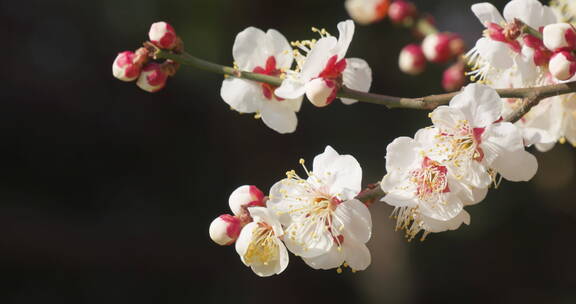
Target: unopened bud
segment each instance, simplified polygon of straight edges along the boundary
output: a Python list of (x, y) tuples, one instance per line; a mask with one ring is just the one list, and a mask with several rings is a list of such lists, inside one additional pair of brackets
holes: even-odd
[(456, 63), (444, 71), (442, 81), (442, 85), (445, 90), (449, 92), (454, 91), (461, 89), (464, 85), (466, 80), (465, 69), (464, 64), (460, 63)]
[(149, 38), (151, 42), (161, 49), (165, 49), (170, 50), (175, 48), (177, 43), (177, 37), (174, 28), (169, 24), (165, 22), (155, 22), (151, 27), (149, 33)]
[(576, 57), (570, 52), (566, 51), (562, 51), (554, 54), (551, 58), (549, 64), (549, 69), (552, 75), (557, 79), (563, 81), (568, 80), (573, 77), (576, 72)]
[(211, 239), (216, 243), (223, 246), (230, 245), (234, 243), (238, 237), (242, 228), (241, 221), (236, 217), (228, 214), (224, 214), (214, 219), (210, 225), (209, 230), (209, 234)]
[(113, 74), (117, 79), (128, 82), (136, 80), (140, 74), (142, 66), (137, 60), (138, 56), (133, 52), (129, 51), (125, 51), (118, 54), (113, 64)]
[(426, 36), (426, 37), (422, 43), (422, 49), (425, 56), (429, 61), (436, 63), (443, 63), (449, 60), (455, 56), (461, 54), (464, 49), (464, 45), (462, 39), (456, 35), (449, 33), (437, 33)]
[(389, 8), (388, 13), (389, 18), (392, 22), (397, 24), (404, 23), (408, 23), (412, 22), (417, 12), (416, 8), (414, 4), (408, 1), (401, 0), (397, 0), (392, 3)]
[(557, 23), (545, 26), (543, 32), (543, 38), (544, 44), (548, 49), (553, 51), (566, 50), (574, 50), (576, 47), (576, 31), (574, 27), (570, 24), (566, 23)]
[(139, 78), (138, 77), (137, 83), (138, 87), (139, 87), (145, 91), (152, 93), (157, 92), (163, 88), (166, 84), (168, 76), (160, 64), (156, 63), (150, 63), (143, 68)]
[(407, 74), (412, 75), (417, 75), (423, 72), (426, 66), (426, 59), (423, 52), (421, 47), (416, 44), (411, 44), (404, 47), (400, 53), (399, 58), (399, 66), (401, 71)]
[(307, 98), (311, 101), (311, 103), (317, 107), (324, 107), (332, 103), (335, 98), (338, 89), (336, 84), (337, 83), (329, 79), (320, 78), (316, 78), (306, 83), (305, 89)]
[(234, 215), (238, 216), (243, 215), (247, 207), (265, 206), (264, 195), (262, 191), (255, 186), (245, 185), (240, 187), (233, 191), (229, 198), (229, 206)]
[(345, 2), (345, 6), (350, 16), (357, 22), (364, 25), (368, 24), (373, 23), (382, 19), (387, 15), (389, 6), (390, 4), (390, 0), (348, 0)]

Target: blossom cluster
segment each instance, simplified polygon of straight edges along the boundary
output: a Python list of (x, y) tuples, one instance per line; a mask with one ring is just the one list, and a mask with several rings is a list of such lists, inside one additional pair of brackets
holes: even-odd
[[(128, 82), (135, 81), (138, 87), (145, 91), (152, 93), (157, 92), (165, 87), (168, 77), (174, 75), (178, 67), (176, 63), (168, 60), (163, 63), (150, 62), (150, 51), (146, 48), (142, 47), (134, 51), (126, 51), (119, 53), (113, 63), (112, 69), (114, 77), (120, 80)], [(181, 43), (173, 27), (169, 24), (165, 22), (157, 22), (151, 25), (149, 32), (149, 41), (157, 47), (166, 50), (177, 50)]]
[(221, 245), (229, 245), (234, 244), (242, 262), (260, 276), (269, 276), (283, 272), (288, 264), (288, 250), (303, 259), (306, 264), (315, 269), (336, 269), (341, 273), (343, 267), (349, 267), (354, 271), (367, 269), (371, 261), (371, 255), (365, 244), (370, 239), (372, 225), (370, 212), (366, 206), (356, 198), (361, 189), (362, 170), (356, 159), (349, 155), (340, 155), (329, 145), (323, 153), (314, 158), (313, 171), (309, 171), (302, 160), (300, 162), (307, 174), (307, 178), (301, 178), (294, 170), (287, 172), (287, 177), (273, 185), (267, 198), (256, 186), (241, 186), (232, 193), (229, 199), (230, 208), (234, 215), (221, 215), (212, 222), (209, 230), (212, 240)]
[[(312, 29), (320, 34), (321, 38), (317, 40), (296, 41), (291, 44), (282, 34), (272, 28), (266, 32), (254, 27), (250, 27), (237, 34), (233, 48), (234, 66), (240, 70), (283, 78), (281, 86), (276, 87), (266, 83), (231, 77), (224, 80), (221, 90), (221, 97), (232, 109), (242, 113), (256, 113), (256, 118), (261, 118), (268, 127), (280, 133), (293, 133), (297, 126), (296, 114), (300, 109), (304, 94), (317, 107), (327, 106), (335, 100), (338, 91), (343, 87), (365, 92), (369, 91), (372, 80), (372, 72), (365, 60), (345, 57), (354, 34), (355, 27), (353, 21), (349, 20), (338, 24), (339, 35), (338, 39), (332, 36), (325, 30)], [(341, 98), (345, 104), (353, 104), (356, 100)], [(294, 62), (296, 67), (291, 71)], [(298, 49), (293, 50), (291, 45)]]
[[(506, 5), (502, 15), (491, 3), (480, 3), (472, 6), (472, 10), (486, 28), (483, 37), (478, 40), (474, 48), (466, 55), (472, 69), (469, 74), (473, 80), (488, 84), (494, 88), (523, 88), (561, 83), (568, 80), (575, 80), (576, 62), (574, 55), (576, 40), (576, 32), (572, 24), (562, 22), (573, 19), (575, 9), (570, 10), (570, 1), (555, 1), (551, 7), (542, 4), (536, 0), (512, 0)], [(562, 143), (566, 140), (576, 145), (576, 96), (571, 94), (544, 99), (516, 124), (521, 128), (526, 145), (535, 145), (539, 151), (549, 151), (557, 141)], [(509, 113), (522, 106), (522, 101), (518, 99), (508, 99), (504, 108), (504, 113)]]
[(469, 224), (470, 217), (463, 207), (478, 203), (484, 199), (490, 185), (499, 185), (499, 176), (511, 181), (529, 181), (537, 172), (537, 161), (533, 155), (525, 151), (520, 128), (510, 123), (502, 121), (501, 115), (503, 102), (493, 88), (479, 84), (469, 84), (463, 91), (452, 99), (449, 105), (436, 108), (430, 115), (433, 126), (419, 130), (413, 138), (405, 137), (396, 138), (387, 148), (386, 163), (387, 173), (382, 180), (381, 187), (386, 194), (381, 200), (395, 207), (393, 214), (397, 221), (396, 229), (405, 229), (407, 238), (413, 239), (420, 231), (424, 231), (422, 239), (429, 233), (456, 229), (463, 223)]

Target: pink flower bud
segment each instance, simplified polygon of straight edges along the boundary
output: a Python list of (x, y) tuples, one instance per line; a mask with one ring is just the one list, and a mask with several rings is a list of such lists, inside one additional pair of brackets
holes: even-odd
[(448, 92), (455, 91), (461, 89), (464, 85), (466, 80), (465, 69), (464, 64), (460, 63), (456, 63), (444, 71), (443, 75), (442, 84), (443, 88)]
[(374, 1), (368, 0), (348, 0), (345, 2), (345, 6), (350, 16), (357, 22), (364, 25), (376, 22), (384, 18), (387, 14), (389, 5), (390, 5), (390, 0), (378, 0)]
[(166, 84), (167, 79), (168, 75), (163, 70), (161, 65), (157, 63), (150, 63), (144, 67), (137, 81), (137, 86), (146, 91), (152, 93), (157, 92), (163, 88)]
[(255, 186), (245, 185), (240, 187), (233, 191), (229, 198), (229, 206), (234, 215), (238, 216), (243, 215), (246, 211), (246, 207), (265, 206), (264, 195), (262, 191)]
[(305, 87), (306, 93), (307, 98), (311, 101), (311, 103), (317, 107), (324, 107), (332, 103), (336, 96), (338, 89), (336, 82), (332, 80), (323, 78), (317, 78), (308, 82)]
[(570, 24), (566, 23), (557, 23), (545, 26), (543, 32), (543, 40), (544, 44), (548, 49), (553, 51), (566, 50), (574, 50), (576, 47), (576, 31), (574, 27)]
[(411, 44), (404, 47), (401, 52), (399, 56), (399, 66), (401, 71), (407, 74), (412, 75), (417, 75), (423, 72), (426, 66), (426, 59), (423, 52), (421, 47), (416, 44)]
[(388, 15), (390, 19), (393, 23), (399, 24), (400, 23), (411, 22), (415, 16), (417, 12), (416, 8), (414, 4), (410, 2), (402, 0), (398, 0), (393, 2), (390, 6), (388, 11)]
[(576, 57), (570, 52), (566, 51), (562, 51), (554, 54), (551, 58), (549, 64), (549, 69), (551, 74), (557, 79), (563, 81), (568, 80), (573, 77), (576, 72)]
[(456, 55), (462, 53), (464, 48), (463, 41), (456, 35), (449, 33), (435, 33), (427, 36), (424, 40), (422, 44), (422, 49), (425, 56), (429, 61), (436, 63), (445, 63)]
[(174, 28), (169, 24), (165, 22), (159, 22), (152, 24), (149, 33), (149, 37), (150, 41), (158, 47), (164, 49), (170, 50), (176, 47), (177, 37)]
[(210, 225), (209, 230), (209, 234), (211, 239), (216, 243), (223, 246), (230, 245), (234, 243), (238, 237), (242, 228), (241, 222), (238, 218), (228, 214), (224, 214), (214, 219)]
[(140, 74), (141, 68), (142, 66), (137, 61), (138, 56), (133, 52), (129, 51), (126, 51), (118, 54), (113, 64), (113, 74), (117, 79), (128, 82), (136, 80)]

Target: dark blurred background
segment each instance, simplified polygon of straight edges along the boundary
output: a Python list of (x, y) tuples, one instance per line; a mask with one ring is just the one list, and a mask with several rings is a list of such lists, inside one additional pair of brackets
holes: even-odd
[[(381, 203), (373, 208), (374, 234), (369, 245), (374, 259), (369, 270), (354, 274), (312, 270), (296, 257), (282, 276), (260, 279), (241, 263), (234, 249), (213, 245), (208, 236), (208, 227), (213, 218), (228, 211), (228, 195), (240, 184), (254, 184), (266, 190), (289, 169), (296, 167), (300, 156), (310, 160), (329, 144), (342, 153), (354, 155), (363, 166), (365, 183), (377, 181), (383, 176), (385, 146), (397, 136), (411, 136), (418, 129), (429, 124), (427, 113), (361, 104), (348, 107), (338, 103), (321, 110), (304, 103), (297, 132), (291, 135), (278, 135), (250, 116), (234, 113), (218, 96), (223, 77), (184, 67), (162, 92), (149, 95), (133, 85), (114, 80), (110, 64), (119, 51), (136, 49), (145, 38), (150, 24), (161, 19), (173, 24), (186, 43), (189, 52), (212, 61), (230, 63), (234, 36), (247, 26), (278, 29), (291, 40), (311, 38), (310, 26), (325, 27), (336, 35), (336, 22), (348, 18), (342, 0), (302, 0), (280, 1), (258, 0), (34, 0), (14, 1), (0, 0), (0, 29), (2, 62), (0, 99), (0, 303), (314, 303), (576, 303), (576, 247), (573, 242), (576, 230), (575, 149), (561, 144), (548, 154), (537, 153), (541, 169), (532, 183), (504, 183), (480, 205), (469, 208), (473, 224), (454, 232), (431, 235), (427, 241), (407, 243), (388, 217), (391, 208)], [(399, 74), (396, 61), (400, 48), (411, 40), (409, 33), (385, 21), (369, 27), (358, 27), (349, 55), (368, 59), (374, 71), (373, 91), (400, 96), (419, 96), (440, 91), (441, 66), (433, 66), (419, 78)], [(483, 30), (468, 8), (474, 1), (419, 1), (420, 9), (436, 15), (439, 29), (459, 31), (471, 45)], [(505, 1), (494, 2), (501, 9)]]

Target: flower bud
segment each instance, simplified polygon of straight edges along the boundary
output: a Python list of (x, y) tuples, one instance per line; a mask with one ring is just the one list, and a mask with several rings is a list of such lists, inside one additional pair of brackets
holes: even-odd
[(163, 70), (161, 65), (157, 63), (150, 63), (144, 67), (137, 81), (137, 86), (146, 91), (152, 93), (157, 92), (163, 88), (166, 84), (167, 79), (168, 75)]
[(558, 23), (545, 26), (543, 32), (543, 38), (544, 44), (548, 49), (553, 51), (566, 50), (574, 50), (576, 47), (576, 31), (573, 26), (567, 23)]
[(158, 47), (164, 49), (170, 50), (176, 47), (177, 37), (174, 28), (169, 24), (165, 22), (158, 22), (151, 25), (149, 33), (149, 37), (150, 41)]
[(390, 6), (388, 11), (388, 15), (391, 21), (396, 24), (412, 22), (417, 12), (416, 8), (414, 4), (410, 2), (402, 0), (398, 0), (393, 2)]
[(308, 82), (305, 87), (306, 93), (307, 98), (311, 101), (311, 103), (317, 107), (324, 107), (332, 103), (336, 97), (337, 89), (336, 81), (335, 83), (333, 80), (321, 78), (317, 78)]
[(126, 51), (118, 54), (113, 64), (113, 74), (117, 79), (128, 82), (136, 80), (140, 74), (142, 66), (136, 60), (138, 56), (134, 52)]
[(261, 190), (255, 186), (245, 185), (240, 187), (233, 191), (229, 198), (229, 206), (234, 215), (239, 216), (245, 212), (245, 208), (249, 207), (260, 206), (265, 206), (264, 195)]
[(457, 55), (462, 54), (464, 48), (464, 44), (462, 39), (456, 35), (449, 33), (437, 33), (426, 36), (422, 44), (422, 49), (425, 56), (429, 61), (436, 63), (444, 63), (452, 58)]
[(442, 85), (445, 90), (449, 92), (454, 91), (461, 89), (464, 85), (466, 80), (465, 69), (464, 64), (460, 63), (456, 63), (444, 71), (442, 81)]
[(417, 75), (423, 72), (426, 66), (426, 59), (423, 52), (421, 47), (416, 44), (411, 44), (404, 47), (400, 53), (399, 58), (399, 66), (401, 71), (407, 74), (412, 75)]
[(238, 237), (242, 228), (241, 222), (238, 218), (228, 214), (224, 214), (214, 219), (210, 225), (209, 230), (209, 234), (211, 239), (216, 243), (222, 246), (226, 245), (230, 245), (234, 243)]
[(364, 25), (376, 22), (384, 18), (387, 14), (390, 3), (390, 0), (378, 0), (374, 1), (370, 0), (348, 0), (345, 2), (345, 6), (350, 16), (357, 22)]
[(568, 80), (573, 77), (576, 72), (576, 57), (571, 53), (567, 51), (560, 51), (562, 52), (555, 53), (550, 60), (549, 65), (549, 69), (552, 75), (557, 79), (561, 81)]

